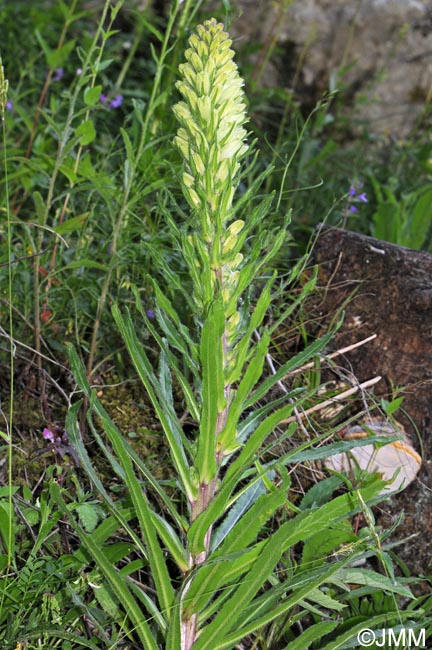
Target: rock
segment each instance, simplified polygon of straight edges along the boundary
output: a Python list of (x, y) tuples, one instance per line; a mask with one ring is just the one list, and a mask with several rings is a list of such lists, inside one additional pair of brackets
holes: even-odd
[[(338, 88), (343, 90), (343, 103), (355, 106), (354, 117), (372, 133), (392, 132), (398, 139), (407, 135), (422, 111), (429, 95), (432, 79), (432, 5), (425, 0), (307, 0), (296, 0), (283, 10), (283, 2), (236, 0), (234, 6), (240, 14), (229, 29), (234, 41), (234, 46), (241, 47), (242, 41), (261, 43), (266, 51), (276, 37), (278, 55), (273, 56), (261, 80), (263, 84), (292, 87), (301, 104), (305, 98), (318, 100), (324, 91)], [(264, 60), (262, 51), (256, 58), (258, 68)]]

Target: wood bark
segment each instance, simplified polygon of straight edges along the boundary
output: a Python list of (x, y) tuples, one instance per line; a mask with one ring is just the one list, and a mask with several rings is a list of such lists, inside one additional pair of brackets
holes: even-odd
[(338, 311), (343, 308), (345, 315), (343, 324), (334, 337), (332, 348), (337, 349), (376, 334), (375, 340), (349, 353), (344, 362), (360, 382), (380, 374), (383, 378), (375, 387), (375, 395), (391, 399), (396, 387), (403, 388), (404, 402), (397, 418), (409, 433), (415, 447), (424, 459), (417, 479), (403, 492), (381, 506), (381, 523), (387, 527), (403, 508), (406, 516), (396, 535), (402, 538), (412, 534), (418, 535), (402, 547), (400, 553), (415, 574), (430, 572), (432, 544), (432, 315), (432, 254), (412, 250), (342, 229), (320, 226), (311, 257), (312, 263), (318, 265), (319, 288), (311, 314), (320, 331), (326, 330)]

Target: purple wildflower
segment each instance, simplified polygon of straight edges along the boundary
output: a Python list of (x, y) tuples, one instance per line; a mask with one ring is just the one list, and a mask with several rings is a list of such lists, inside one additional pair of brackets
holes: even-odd
[(365, 203), (369, 202), (367, 196), (365, 192), (362, 193), (357, 195), (356, 198), (357, 199)]
[(12, 100), (8, 99), (5, 105), (6, 109), (10, 111), (13, 110), (13, 104)]
[(53, 432), (49, 429), (45, 427), (42, 433), (43, 438), (50, 441), (54, 441), (55, 436)]
[(356, 188), (353, 186), (351, 186), (348, 192), (348, 195), (352, 197), (354, 197), (356, 193)]
[(79, 76), (82, 74), (82, 68), (77, 68), (76, 71), (76, 75)]
[(155, 313), (152, 309), (148, 309), (147, 311), (146, 309), (146, 314), (149, 319), (154, 319), (155, 317)]
[(111, 101), (110, 106), (112, 108), (117, 108), (121, 106), (123, 102), (123, 96), (120, 94), (119, 94), (115, 96), (115, 98)]
[(53, 82), (57, 82), (61, 80), (64, 74), (64, 70), (61, 68), (55, 68), (52, 76), (52, 80)]
[(358, 209), (353, 205), (351, 205), (349, 209), (349, 212), (354, 214), (358, 212)]
[(103, 93), (101, 93), (99, 99), (102, 104), (105, 104), (107, 100), (107, 96)]

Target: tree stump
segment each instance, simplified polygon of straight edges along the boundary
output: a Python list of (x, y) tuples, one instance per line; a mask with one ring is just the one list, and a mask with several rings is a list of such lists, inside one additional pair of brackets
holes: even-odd
[(380, 241), (374, 238), (336, 228), (320, 226), (311, 257), (312, 264), (318, 264), (319, 292), (311, 314), (321, 330), (327, 329), (339, 309), (343, 308), (345, 313), (343, 324), (336, 334), (332, 344), (335, 350), (359, 341), (373, 334), (377, 335), (373, 341), (348, 353), (342, 364), (351, 369), (360, 382), (378, 375), (383, 376), (374, 391), (377, 396), (390, 399), (395, 388), (403, 388), (404, 401), (396, 416), (404, 426), (423, 459), (422, 467), (416, 480), (403, 492), (381, 505), (378, 521), (387, 528), (403, 509), (406, 516), (394, 535), (400, 538), (417, 535), (395, 551), (406, 561), (413, 574), (430, 574), (432, 561), (432, 513), (431, 509), (432, 485), (432, 255)]

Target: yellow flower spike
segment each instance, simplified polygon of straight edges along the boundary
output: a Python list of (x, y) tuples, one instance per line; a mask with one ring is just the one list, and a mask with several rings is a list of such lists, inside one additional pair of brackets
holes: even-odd
[(3, 119), (5, 111), (7, 100), (8, 84), (8, 80), (6, 80), (4, 74), (4, 70), (1, 58), (0, 59), (0, 112)]
[[(208, 216), (201, 219), (203, 230), (202, 236), (207, 241), (211, 241), (217, 233), (223, 232), (225, 224), (229, 219), (235, 190), (238, 184), (239, 161), (247, 150), (245, 143), (246, 131), (243, 126), (246, 121), (243, 82), (239, 75), (229, 37), (223, 29), (223, 25), (212, 19), (199, 26), (189, 40), (189, 47), (185, 53), (186, 62), (178, 66), (181, 78), (176, 85), (183, 98), (173, 109), (180, 126), (174, 141), (183, 158), (187, 183), (184, 194), (191, 207)], [(195, 178), (194, 184), (190, 185), (190, 175)]]

